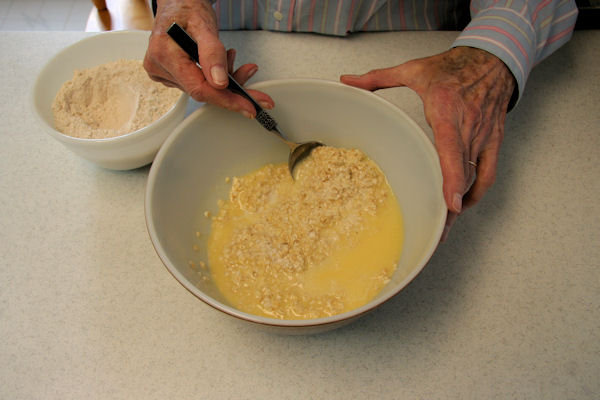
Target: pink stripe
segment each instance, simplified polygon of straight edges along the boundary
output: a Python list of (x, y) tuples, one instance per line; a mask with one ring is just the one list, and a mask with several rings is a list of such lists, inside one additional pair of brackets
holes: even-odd
[(353, 12), (355, 8), (355, 6), (356, 0), (352, 0), (351, 7), (350, 5), (350, 10), (347, 23), (346, 31), (349, 32), (352, 30)]
[(406, 30), (406, 22), (404, 8), (404, 0), (399, 0), (398, 5), (399, 9), (399, 13), (401, 30)]
[(470, 31), (479, 29), (486, 30), (490, 30), (498, 33), (509, 38), (519, 49), (520, 51), (526, 59), (528, 66), (530, 63), (529, 58), (527, 52), (518, 40), (511, 34), (505, 30), (495, 26), (487, 25), (478, 25), (480, 26), (469, 27), (465, 28), (465, 31)]
[(517, 58), (511, 50), (507, 48), (504, 44), (495, 40), (484, 36), (474, 35), (461, 35), (458, 39), (458, 41), (468, 39), (473, 39), (490, 43), (505, 51), (513, 60), (519, 69), (524, 80), (526, 76), (523, 67)]
[(550, 3), (551, 3), (551, 0), (545, 0), (545, 1), (539, 4), (536, 8), (532, 15), (532, 21), (534, 24), (536, 20), (539, 12)]
[(314, 15), (316, 3), (316, 0), (312, 0), (310, 7), (309, 15), (308, 30), (310, 32), (312, 32), (313, 28), (314, 19)]
[(574, 25), (570, 27), (555, 35), (551, 37), (547, 40), (546, 45), (550, 44), (554, 42), (571, 33), (574, 29)]
[(293, 12), (295, 7), (295, 0), (291, 0), (290, 5), (288, 16), (288, 24), (287, 29), (288, 31), (292, 31)]

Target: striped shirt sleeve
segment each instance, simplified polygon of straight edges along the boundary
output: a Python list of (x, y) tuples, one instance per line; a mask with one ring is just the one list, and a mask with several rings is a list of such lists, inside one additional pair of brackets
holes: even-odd
[(470, 10), (472, 19), (451, 47), (466, 46), (483, 49), (495, 55), (505, 63), (516, 79), (518, 92), (514, 99), (520, 99), (529, 75), (534, 66), (569, 40), (572, 34), (578, 13), (574, 0), (472, 0)]

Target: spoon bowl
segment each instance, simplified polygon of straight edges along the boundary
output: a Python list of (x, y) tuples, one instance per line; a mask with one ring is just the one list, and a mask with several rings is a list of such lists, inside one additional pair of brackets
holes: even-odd
[(283, 141), (287, 144), (290, 149), (290, 153), (288, 159), (288, 168), (291, 176), (294, 178), (293, 172), (295, 167), (304, 159), (309, 156), (312, 150), (317, 147), (324, 146), (324, 144), (320, 142), (316, 141), (311, 141), (299, 143), (294, 142), (289, 140), (277, 126), (276, 124), (271, 131)]
[(313, 149), (317, 147), (324, 146), (322, 143), (315, 141), (310, 141), (308, 142), (300, 143), (291, 148), (290, 154), (288, 160), (288, 166), (290, 173), (293, 178), (293, 171), (295, 167), (301, 161), (308, 156)]

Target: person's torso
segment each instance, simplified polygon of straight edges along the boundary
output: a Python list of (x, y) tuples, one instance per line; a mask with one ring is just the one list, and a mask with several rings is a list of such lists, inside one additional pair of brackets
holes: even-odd
[(259, 29), (281, 31), (310, 32), (344, 36), (351, 32), (368, 31), (429, 30), (459, 30), (465, 27), (469, 17), (468, 1), (460, 0), (217, 0), (214, 5), (220, 30), (255, 30)]

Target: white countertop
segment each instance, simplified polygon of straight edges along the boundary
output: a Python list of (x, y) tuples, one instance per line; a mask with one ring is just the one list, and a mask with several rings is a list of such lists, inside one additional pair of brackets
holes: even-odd
[[(481, 202), (458, 220), (447, 243), (441, 245), (421, 274), (403, 292), (377, 310), (343, 329), (315, 336), (277, 336), (228, 318), (196, 299), (169, 275), (152, 248), (145, 226), (143, 201), (148, 168), (127, 172), (105, 171), (77, 157), (39, 129), (29, 107), (29, 90), (38, 71), (55, 52), (86, 35), (81, 32), (0, 32), (0, 79), (2, 90), (0, 100), (0, 399), (177, 399), (598, 399), (600, 395), (600, 107), (600, 31), (578, 31), (572, 41), (534, 69), (521, 103), (508, 117), (496, 184)], [(442, 51), (453, 42), (456, 32), (412, 32), (359, 35), (345, 39), (312, 35), (237, 32), (221, 34), (226, 44), (237, 47), (239, 62), (257, 62), (261, 69), (253, 81), (291, 77), (313, 77), (337, 80), (340, 73), (358, 73)], [(397, 88), (379, 93), (412, 116), (428, 133), (419, 98), (407, 89)]]

